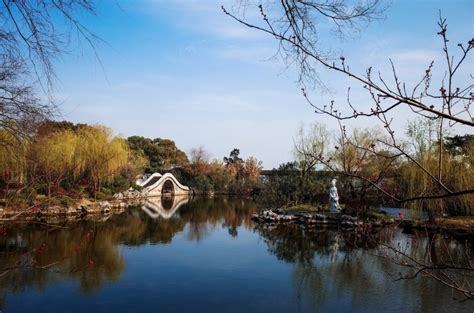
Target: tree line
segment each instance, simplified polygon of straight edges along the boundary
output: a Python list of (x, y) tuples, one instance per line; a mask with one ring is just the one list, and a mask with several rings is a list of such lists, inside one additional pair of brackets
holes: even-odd
[(183, 151), (177, 148), (173, 140), (157, 138), (153, 139), (137, 136), (131, 136), (127, 140), (131, 149), (145, 156), (148, 161), (144, 171), (148, 173), (159, 172), (171, 172), (183, 183), (193, 188), (196, 193), (205, 194), (223, 194), (246, 195), (252, 194), (258, 187), (259, 183), (260, 173), (262, 169), (262, 162), (253, 157), (249, 157), (245, 160), (240, 157), (240, 150), (235, 148), (230, 152), (229, 156), (222, 159), (212, 159), (209, 154), (202, 146), (191, 149), (189, 156)]
[(405, 138), (402, 144), (404, 149), (410, 152), (411, 158), (399, 158), (398, 154), (391, 150), (384, 150), (379, 147), (388, 138), (379, 127), (347, 129), (344, 133), (328, 130), (324, 124), (314, 123), (307, 127), (301, 126), (294, 139), (294, 161), (280, 165), (276, 172), (283, 174), (269, 176), (262, 184), (261, 200), (278, 206), (283, 205), (307, 203), (319, 204), (327, 201), (328, 181), (337, 176), (341, 202), (358, 209), (375, 205), (385, 204), (400, 205), (395, 199), (410, 198), (415, 199), (402, 205), (425, 211), (434, 219), (444, 213), (455, 215), (473, 215), (474, 194), (464, 194), (456, 197), (428, 198), (424, 197), (417, 199), (417, 195), (435, 193), (439, 187), (437, 183), (429, 177), (423, 169), (434, 171), (439, 167), (439, 156), (442, 155), (442, 180), (449, 189), (460, 190), (474, 186), (473, 166), (474, 144), (474, 136), (469, 134), (463, 135), (446, 135), (439, 141), (440, 124), (437, 120), (414, 119), (407, 124)]
[(0, 190), (2, 198), (13, 203), (24, 200), (33, 203), (37, 198), (54, 199), (63, 199), (100, 198), (107, 198), (118, 192), (133, 187), (138, 176), (144, 173), (163, 172), (173, 172), (184, 184), (188, 184), (198, 193), (250, 194), (258, 184), (261, 164), (256, 158), (251, 157), (245, 160), (239, 157), (239, 149), (234, 149), (229, 156), (219, 160), (211, 160), (208, 153), (201, 147), (192, 150), (189, 159), (186, 153), (178, 148), (173, 140), (158, 138), (153, 139), (136, 136), (125, 138), (113, 134), (112, 129), (99, 125), (75, 124), (68, 122), (47, 121), (38, 125), (33, 135), (26, 139), (19, 139), (4, 129), (0, 129), (0, 141), (5, 144), (0, 145)]

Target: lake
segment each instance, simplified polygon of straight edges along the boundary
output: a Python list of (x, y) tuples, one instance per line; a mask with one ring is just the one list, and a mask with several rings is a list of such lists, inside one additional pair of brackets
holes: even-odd
[[(84, 221), (53, 227), (20, 224), (8, 225), (2, 229), (0, 240), (0, 289), (0, 312), (276, 312), (474, 312), (474, 302), (454, 300), (450, 289), (431, 279), (423, 277), (407, 280), (397, 280), (401, 267), (377, 254), (377, 248), (353, 232), (341, 232), (336, 229), (304, 229), (298, 225), (284, 226), (255, 225), (251, 220), (251, 214), (259, 209), (255, 203), (246, 199), (217, 197), (172, 203), (155, 201), (144, 207), (131, 207), (121, 214), (112, 216), (105, 221)], [(413, 234), (404, 234), (398, 229), (384, 229), (377, 235), (387, 242), (410, 243), (410, 253), (423, 253), (427, 239)], [(471, 255), (472, 243), (442, 237), (442, 243), (463, 255)]]

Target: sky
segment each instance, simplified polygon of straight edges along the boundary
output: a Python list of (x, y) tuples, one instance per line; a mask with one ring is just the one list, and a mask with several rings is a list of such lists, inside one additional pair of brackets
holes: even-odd
[[(76, 122), (106, 125), (122, 136), (139, 135), (152, 138), (170, 138), (184, 151), (189, 152), (193, 147), (203, 146), (213, 158), (221, 159), (234, 148), (239, 148), (243, 157), (254, 156), (263, 161), (264, 168), (272, 168), (293, 159), (292, 146), (298, 127), (316, 122), (325, 123), (331, 129), (336, 127), (334, 120), (314, 113), (301, 94), (297, 71), (274, 56), (277, 48), (276, 41), (263, 34), (240, 25), (222, 13), (220, 6), (232, 7), (236, 1), (186, 0), (112, 0), (100, 2), (95, 16), (83, 16), (81, 21), (102, 40), (94, 45), (98, 56), (85, 43), (77, 44), (55, 63), (57, 77), (56, 96), (61, 112), (58, 118)], [(385, 14), (385, 18), (371, 23), (359, 33), (340, 39), (325, 23), (321, 24), (320, 43), (335, 55), (343, 55), (353, 69), (363, 73), (368, 66), (373, 66), (385, 74), (389, 69), (388, 57), (394, 61), (401, 77), (409, 83), (421, 76), (432, 58), (442, 74), (441, 42), (437, 36), (437, 20), (440, 10), (448, 20), (448, 32), (452, 42), (467, 42), (474, 35), (474, 0), (430, 1), (392, 0)], [(309, 91), (311, 99), (316, 102), (343, 101), (351, 81), (321, 69), (320, 74), (328, 89), (314, 88)], [(403, 132), (406, 122), (413, 117), (408, 111), (400, 111), (394, 123), (396, 131)], [(371, 120), (358, 119), (347, 126), (352, 127), (376, 126)], [(362, 95), (355, 91), (354, 100), (363, 106), (367, 103)], [(248, 8), (246, 13), (251, 19), (256, 13), (254, 8)], [(468, 71), (472, 72), (474, 61), (468, 60)]]

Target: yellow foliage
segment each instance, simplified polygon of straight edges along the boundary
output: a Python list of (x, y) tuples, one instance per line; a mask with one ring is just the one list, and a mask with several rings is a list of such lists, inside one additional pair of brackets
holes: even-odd
[(0, 129), (0, 176), (5, 182), (9, 182), (22, 183), (26, 175), (26, 168), (27, 164), (26, 159), (26, 142), (13, 137), (11, 133), (4, 130)]
[(128, 172), (133, 172), (130, 167), (144, 165), (144, 158), (130, 152), (127, 142), (123, 138), (113, 135), (110, 129), (100, 126), (88, 126), (73, 130), (66, 129), (51, 133), (32, 142), (30, 149), (30, 171), (32, 179), (47, 186), (49, 195), (52, 187), (57, 187), (66, 180), (70, 185), (78, 185), (80, 181), (88, 183), (90, 191), (95, 194), (99, 189), (102, 183), (111, 181), (126, 168)]
[[(444, 185), (451, 190), (465, 190), (474, 187), (474, 169), (468, 161), (474, 157), (474, 150), (471, 146), (468, 156), (464, 157), (457, 157), (445, 152), (442, 154), (441, 165), (441, 180)], [(406, 193), (406, 197), (412, 197), (429, 194), (441, 194), (446, 193), (440, 185), (418, 166), (412, 163), (406, 163), (401, 169), (401, 180), (407, 188)], [(434, 200), (421, 200), (410, 203), (410, 207), (421, 209), (426, 209), (434, 213), (439, 213), (448, 210), (462, 215), (466, 214), (470, 215), (473, 214), (474, 204), (474, 194), (467, 194), (459, 196), (443, 198)], [(417, 160), (424, 169), (438, 177), (439, 173), (439, 150), (432, 153), (423, 153)]]

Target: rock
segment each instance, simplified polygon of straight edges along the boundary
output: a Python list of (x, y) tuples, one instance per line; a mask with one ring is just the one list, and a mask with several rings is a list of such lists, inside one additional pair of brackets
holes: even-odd
[(51, 206), (46, 209), (42, 210), (41, 211), (42, 214), (49, 215), (58, 215), (62, 213), (63, 213), (63, 208), (59, 207), (61, 206), (54, 205), (56, 206)]
[(114, 194), (114, 198), (120, 200), (124, 198), (124, 197), (123, 193), (119, 192), (119, 193)]
[(79, 208), (80, 213), (83, 214), (87, 214), (88, 212), (87, 207), (84, 205), (80, 205)]
[(68, 215), (73, 215), (77, 214), (77, 208), (75, 207), (69, 207), (65, 209), (65, 213)]
[(318, 220), (326, 220), (326, 216), (322, 214), (316, 213), (315, 215), (314, 213), (314, 218)]
[(99, 205), (102, 212), (103, 213), (110, 213), (111, 211), (111, 204), (107, 201), (103, 201), (105, 202), (100, 203), (100, 205)]
[(353, 227), (355, 226), (354, 222), (347, 220), (345, 220), (341, 222), (341, 226), (346, 227)]
[(349, 221), (354, 222), (358, 221), (358, 218), (356, 217), (351, 216), (347, 215), (342, 215), (341, 218), (341, 220), (345, 220)]

